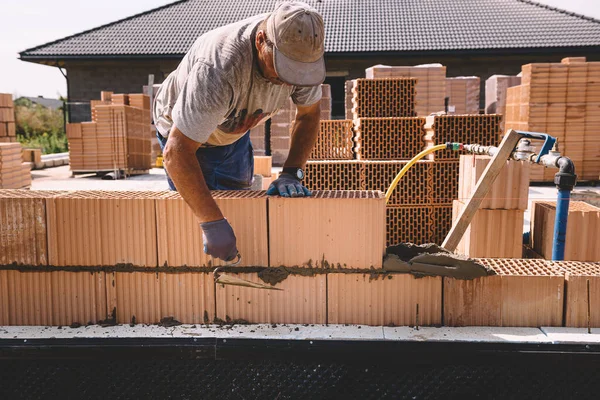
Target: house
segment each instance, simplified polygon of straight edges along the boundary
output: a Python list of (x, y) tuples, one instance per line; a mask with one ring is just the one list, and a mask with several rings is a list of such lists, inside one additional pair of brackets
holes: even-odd
[[(376, 64), (405, 65), (440, 63), (447, 66), (447, 76), (476, 75), (483, 81), (493, 74), (517, 74), (523, 64), (534, 62), (556, 62), (566, 56), (585, 56), (589, 61), (600, 60), (600, 21), (526, 0), (305, 0), (321, 12), (325, 20), (327, 81), (332, 86), (333, 116), (344, 116), (344, 80), (364, 77), (365, 68)], [(69, 102), (75, 103), (98, 99), (102, 90), (126, 93), (140, 92), (147, 83), (149, 74), (154, 74), (155, 83), (159, 83), (173, 70), (197, 37), (206, 31), (250, 16), (272, 10), (277, 0), (252, 0), (236, 2), (221, 0), (183, 0), (20, 52), (20, 60), (66, 69)], [(74, 121), (89, 120), (89, 108), (73, 106), (70, 114)]]

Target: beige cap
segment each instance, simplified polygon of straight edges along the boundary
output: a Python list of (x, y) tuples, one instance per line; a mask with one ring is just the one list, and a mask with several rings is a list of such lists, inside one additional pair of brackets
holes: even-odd
[(283, 2), (278, 4), (267, 20), (267, 35), (274, 45), (274, 66), (279, 79), (289, 84), (297, 86), (313, 86), (321, 84), (325, 80), (324, 45), (324, 26), (322, 17), (315, 9), (302, 2)]

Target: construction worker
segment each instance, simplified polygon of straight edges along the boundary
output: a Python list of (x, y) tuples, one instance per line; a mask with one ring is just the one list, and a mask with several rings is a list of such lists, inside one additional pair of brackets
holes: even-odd
[(297, 115), (292, 130), (292, 140), (289, 154), (280, 177), (269, 186), (267, 194), (291, 197), (311, 196), (309, 190), (302, 185), (303, 168), (314, 145), (320, 126), (321, 83), (325, 80), (324, 49), (324, 27), (322, 18), (315, 9), (302, 2), (284, 2), (278, 4), (272, 13), (259, 15), (207, 32), (198, 38), (174, 72), (168, 76), (156, 93), (153, 110), (158, 139), (163, 150), (164, 163), (170, 188), (178, 191), (197, 217), (203, 231), (204, 250), (208, 255), (227, 261), (235, 259), (238, 254), (235, 234), (208, 190), (238, 190), (249, 189), (252, 183), (254, 166), (249, 130), (274, 115), (290, 97), (297, 106)]

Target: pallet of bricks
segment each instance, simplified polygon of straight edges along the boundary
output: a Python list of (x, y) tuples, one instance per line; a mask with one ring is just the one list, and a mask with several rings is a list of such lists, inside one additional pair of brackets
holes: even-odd
[[(271, 119), (270, 126), (270, 147), (273, 166), (282, 166), (288, 156), (291, 143), (292, 130), (296, 114), (296, 107), (290, 98), (284, 105)], [(331, 92), (330, 85), (324, 84), (320, 86), (322, 91), (321, 105), (321, 113), (320, 118), (322, 122), (331, 120)], [(266, 150), (264, 136), (264, 126), (257, 126), (251, 130), (251, 140), (256, 154), (259, 155)]]
[[(586, 62), (586, 58), (566, 58), (560, 63), (526, 64), (522, 68), (521, 85), (511, 87), (507, 89), (506, 120), (506, 129), (510, 128), (520, 130), (546, 133), (557, 138), (559, 152), (574, 161), (577, 175), (579, 181), (598, 181), (600, 173), (600, 62)], [(540, 182), (552, 182), (557, 170), (538, 166), (531, 166), (531, 181)], [(534, 148), (538, 152), (542, 143), (533, 142)]]
[(457, 77), (446, 78), (446, 96), (448, 99), (448, 113), (457, 115), (466, 114), (479, 114), (480, 92), (480, 78), (475, 76), (463, 76)]
[(151, 166), (151, 143), (152, 135), (149, 97), (142, 94), (113, 94), (109, 92), (102, 92), (102, 100), (91, 100), (92, 121), (87, 122), (67, 124), (67, 136), (69, 144), (70, 162), (71, 172), (78, 173), (121, 171), (127, 174), (147, 173)]
[(11, 94), (0, 94), (0, 189), (28, 188), (31, 184), (31, 176), (29, 164), (23, 163), (22, 146), (17, 142), (16, 133), (15, 113), (14, 106)]
[[(203, 235), (189, 207), (177, 192), (55, 191), (2, 190), (0, 200), (0, 325), (77, 326), (83, 324), (153, 324), (166, 321), (188, 324), (232, 323), (243, 320), (249, 323), (290, 324), (351, 324), (381, 326), (535, 326), (600, 327), (600, 263), (496, 258), (476, 259), (494, 274), (470, 280), (436, 276), (418, 277), (383, 270), (385, 203), (381, 193), (373, 191), (322, 191), (309, 198), (282, 198), (251, 191), (213, 192), (213, 197), (235, 230), (239, 250), (245, 256), (239, 266), (230, 268), (226, 275), (283, 291), (268, 291), (247, 287), (219, 285), (214, 283), (213, 262), (198, 245)], [(289, 246), (291, 236), (303, 246)]]

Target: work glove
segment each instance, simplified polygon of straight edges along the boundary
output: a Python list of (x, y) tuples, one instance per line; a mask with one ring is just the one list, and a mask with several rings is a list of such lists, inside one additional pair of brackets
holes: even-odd
[(202, 223), (200, 225), (203, 231), (203, 238), (204, 252), (213, 257), (218, 258), (227, 262), (235, 259), (238, 253), (236, 245), (236, 238), (233, 229), (225, 218), (220, 220)]
[(288, 173), (281, 173), (278, 179), (272, 182), (267, 191), (267, 195), (275, 195), (279, 194), (283, 197), (298, 197), (311, 196), (311, 192), (307, 188), (302, 185), (301, 181), (292, 175)]

